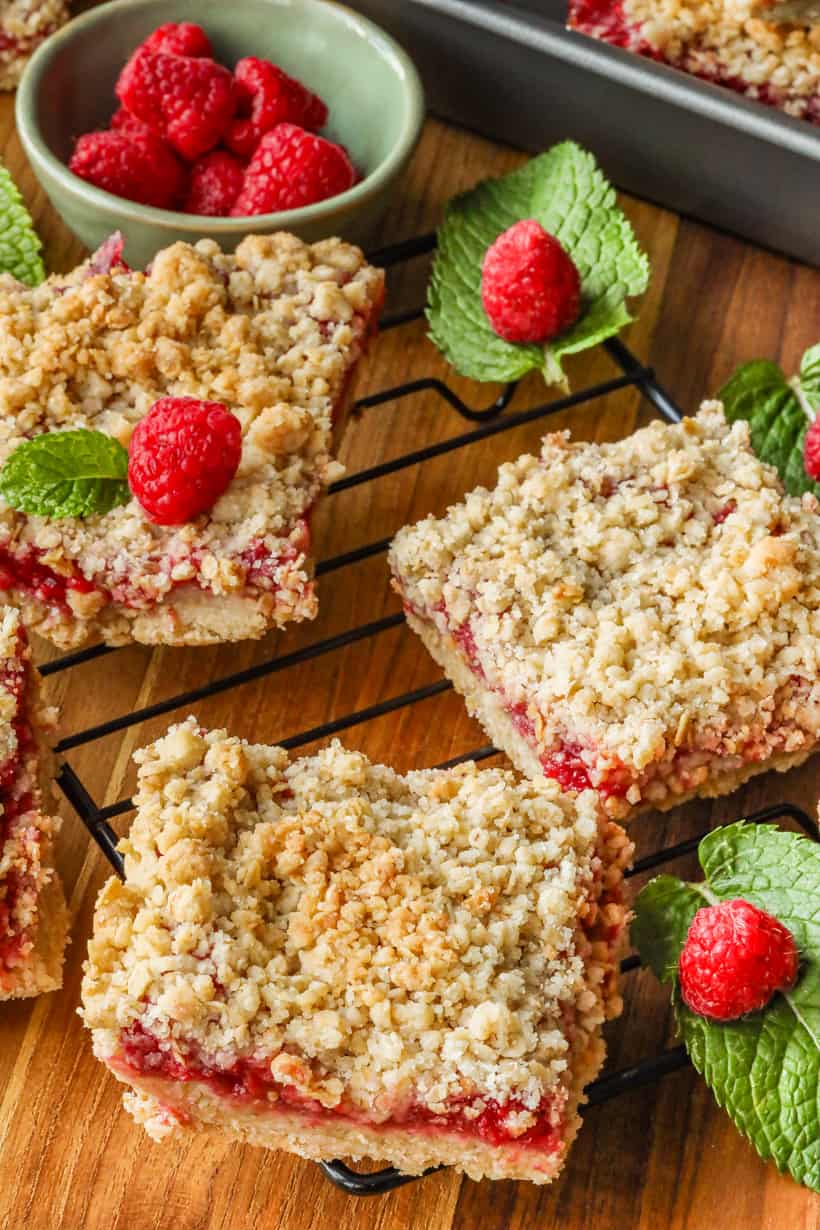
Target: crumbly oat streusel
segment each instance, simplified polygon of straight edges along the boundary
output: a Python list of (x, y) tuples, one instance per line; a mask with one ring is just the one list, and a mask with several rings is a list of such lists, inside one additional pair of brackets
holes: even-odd
[(517, 782), (509, 772), (466, 765), (454, 771), (398, 774), (334, 743), (317, 755), (291, 762), (283, 749), (248, 745), (221, 732), (203, 733), (192, 718), (139, 755), (137, 818), (125, 843), (126, 883), (111, 879), (99, 898), (83, 988), (84, 1017), (95, 1036), (95, 1051), (115, 1066), (121, 1037), (135, 1023), (165, 1045), (206, 1056), (210, 1065), (228, 1066), (238, 1054), (266, 1059), (275, 1078), (295, 1084), (300, 1094), (327, 1109), (351, 1105), (378, 1123), (412, 1098), (439, 1114), (465, 1093), (521, 1102), (524, 1120), (550, 1090), (566, 1091), (591, 1039), (608, 1011), (616, 1010), (613, 940), (626, 916), (617, 891), (630, 848), (620, 828), (600, 819), (592, 792), (570, 802), (555, 789)]
[[(479, 709), (484, 695), (500, 702), (539, 757), (571, 752), (594, 786), (614, 795), (609, 808), (619, 816), (643, 801), (661, 804), (695, 791), (708, 792), (718, 774), (755, 772), (812, 752), (820, 734), (820, 522), (815, 497), (785, 497), (775, 471), (755, 459), (745, 424), (727, 425), (719, 403), (707, 403), (698, 415), (678, 425), (657, 423), (612, 444), (570, 444), (566, 433), (545, 438), (542, 453), (502, 466), (495, 490), (477, 489), (440, 519), (430, 517), (396, 535), (390, 561), (414, 625), (431, 631), (431, 648), (440, 661), (450, 653), (470, 669), (455, 682)], [(539, 765), (505, 746), (527, 772)]]
[(0, 512), (0, 546), (13, 577), (33, 563), (70, 581), (54, 601), (54, 586), (38, 586), (39, 572), (10, 588), (11, 598), (23, 605), (27, 621), (62, 646), (77, 644), (94, 631), (113, 642), (129, 639), (189, 643), (262, 635), (269, 627), (316, 614), (309, 553), (308, 520), (313, 504), (339, 468), (332, 456), (333, 421), (343, 415), (346, 390), (383, 298), (383, 274), (366, 263), (359, 249), (332, 239), (309, 245), (282, 233), (244, 239), (234, 255), (223, 254), (214, 242), (178, 243), (160, 252), (145, 275), (119, 267), (96, 273), (93, 261), (68, 277), (55, 276), (34, 290), (0, 277), (0, 463), (21, 440), (44, 430), (87, 427), (103, 431), (127, 446), (135, 424), (161, 396), (187, 396), (223, 402), (243, 424), (243, 456), (236, 478), (208, 516), (179, 527), (159, 527), (150, 522), (135, 500), (101, 517), (55, 521)]

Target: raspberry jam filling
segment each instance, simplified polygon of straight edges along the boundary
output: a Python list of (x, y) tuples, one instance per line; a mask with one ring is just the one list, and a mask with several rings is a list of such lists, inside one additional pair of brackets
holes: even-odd
[[(0, 691), (14, 699), (15, 713), (12, 722), (16, 737), (16, 751), (0, 767), (0, 857), (11, 837), (19, 838), (25, 829), (25, 818), (35, 804), (32, 794), (24, 785), (23, 760), (34, 744), (34, 737), (26, 713), (26, 666), (21, 658), (7, 660), (0, 669)], [(19, 924), (18, 916), (23, 897), (30, 895), (34, 888), (34, 878), (23, 868), (15, 866), (8, 870), (0, 885), (0, 977), (18, 964), (29, 943), (27, 929)], [(35, 832), (25, 836), (26, 844), (39, 840)], [(19, 647), (22, 655), (23, 633), (19, 637)]]
[[(328, 1109), (289, 1084), (275, 1080), (270, 1070), (270, 1062), (240, 1057), (227, 1067), (217, 1067), (192, 1053), (181, 1055), (136, 1022), (120, 1034), (120, 1050), (113, 1064), (126, 1075), (155, 1076), (182, 1083), (194, 1081), (206, 1085), (217, 1096), (270, 1111), (273, 1103), (291, 1112), (297, 1112), (315, 1120), (342, 1119), (375, 1129), (395, 1127), (424, 1131), (453, 1132), (481, 1140), (495, 1147), (512, 1145), (553, 1155), (563, 1147), (562, 1094), (547, 1094), (534, 1111), (529, 1111), (521, 1101), (514, 1099), (501, 1103), (474, 1095), (453, 1099), (445, 1114), (437, 1114), (424, 1105), (412, 1102), (387, 1120), (371, 1121), (356, 1108), (344, 1103)], [(525, 1113), (536, 1117), (532, 1126), (521, 1132), (515, 1120)]]
[(99, 588), (77, 572), (68, 576), (57, 572), (42, 562), (42, 553), (35, 548), (24, 548), (19, 554), (14, 554), (4, 545), (0, 550), (0, 590), (21, 589), (48, 607), (57, 607), (64, 611), (69, 611), (68, 596), (69, 592), (84, 593), (93, 592)]

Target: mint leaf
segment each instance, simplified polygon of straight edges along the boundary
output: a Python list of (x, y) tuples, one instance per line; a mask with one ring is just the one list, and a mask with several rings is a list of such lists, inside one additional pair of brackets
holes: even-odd
[(38, 285), (46, 277), (40, 253), (42, 245), (34, 229), (33, 223), (20, 194), (7, 169), (0, 163), (0, 273), (9, 273), (18, 280), (32, 286)]
[(741, 366), (717, 395), (722, 400), (727, 419), (731, 422), (741, 419), (749, 423), (752, 447), (759, 458), (777, 469), (786, 490), (796, 497), (809, 490), (820, 498), (820, 485), (812, 480), (806, 472), (803, 459), (804, 439), (811, 421), (820, 408), (820, 343), (807, 351), (803, 358), (799, 374), (790, 382), (776, 363), (764, 360), (755, 360)]
[(631, 926), (632, 941), (639, 950), (643, 963), (650, 967), (661, 982), (673, 981), (676, 975), (678, 958), (694, 915), (705, 903), (700, 893), (693, 887), (671, 876), (660, 876), (652, 880), (639, 895), (640, 907)]
[[(627, 297), (643, 293), (649, 281), (649, 265), (627, 220), (617, 206), (615, 193), (590, 154), (571, 142), (564, 142), (503, 178), (486, 181), (450, 202), (438, 234), (438, 249), (429, 286), (427, 315), (431, 339), (461, 374), (482, 381), (510, 381), (540, 369), (549, 383), (566, 383), (560, 362), (563, 356), (586, 349), (617, 333), (631, 318), (626, 303)], [(532, 217), (561, 242), (579, 269), (582, 291), (582, 315), (571, 328), (545, 346), (508, 343), (494, 333), (481, 303), (481, 267), (487, 249), (501, 233), (518, 221)]]
[(0, 493), (11, 507), (28, 513), (52, 518), (83, 517), (107, 512), (119, 505), (128, 503), (131, 497), (127, 481), (128, 453), (118, 441), (100, 432), (82, 429), (44, 433), (24, 442), (13, 451), (0, 470)]
[(633, 936), (643, 959), (663, 981), (676, 981), (678, 960), (694, 911), (706, 902), (742, 897), (777, 917), (793, 934), (801, 954), (801, 974), (794, 989), (776, 997), (764, 1011), (731, 1023), (714, 1023), (691, 1012), (681, 1001), (676, 984), (673, 997), (678, 1026), (694, 1066), (703, 1075), (719, 1103), (761, 1155), (811, 1189), (820, 1192), (820, 846), (806, 837), (767, 826), (741, 823), (713, 831), (700, 843), (699, 858), (706, 877), (703, 884), (689, 885), (666, 875), (650, 882), (637, 897)]

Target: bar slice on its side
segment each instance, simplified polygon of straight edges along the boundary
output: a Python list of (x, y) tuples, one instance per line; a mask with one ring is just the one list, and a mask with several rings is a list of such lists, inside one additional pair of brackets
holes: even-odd
[(30, 653), (18, 611), (8, 608), (0, 611), (0, 1000), (32, 996), (61, 987), (64, 950), (67, 940), (68, 916), (61, 884), (53, 864), (53, 841), (59, 821), (44, 812), (44, 797), (51, 793), (41, 785), (43, 752), (38, 742), (46, 714), (39, 710), (29, 661)]
[(5, 0), (0, 6), (0, 91), (12, 90), (16, 88), (26, 64), (41, 43), (69, 18), (68, 4), (63, 0)]
[[(776, 6), (763, 0), (569, 0), (569, 28), (674, 67), (815, 124), (820, 124), (820, 23), (817, 3)], [(781, 20), (787, 13), (793, 20)]]
[(798, 765), (817, 749), (820, 736), (820, 519), (817, 499), (785, 496), (775, 470), (756, 459), (745, 424), (727, 425), (721, 404), (713, 401), (677, 426), (657, 422), (614, 444), (570, 443), (566, 433), (545, 437), (541, 457), (525, 456), (501, 467), (495, 490), (477, 489), (440, 519), (429, 517), (397, 534), (389, 559), (409, 620), (492, 739), (528, 776), (555, 778), (566, 790), (597, 789), (610, 816), (625, 819), (637, 807), (669, 808), (691, 797), (726, 794), (756, 773)]
[(602, 1021), (618, 1012), (617, 955), (627, 913), (620, 891), (631, 847), (620, 827), (604, 818), (591, 791), (570, 801), (553, 785), (535, 786), (499, 769), (413, 772), (404, 777), (334, 743), (316, 755), (292, 761), (282, 748), (249, 745), (222, 732), (205, 732), (191, 718), (138, 755), (137, 816), (124, 846), (126, 882), (111, 878), (99, 896), (81, 996), (96, 1055), (130, 1088), (125, 1104), (154, 1137), (189, 1128), (217, 1127), (230, 1136), (315, 1159), (374, 1158), (414, 1174), (437, 1164), (453, 1165), (471, 1176), (549, 1181), (558, 1173), (579, 1126), (578, 1103), (603, 1062)]
[(68, 277), (56, 275), (34, 289), (0, 276), (0, 465), (23, 440), (44, 432), (83, 428), (104, 432), (127, 447), (135, 426), (161, 397), (189, 397), (222, 403), (241, 421), (243, 454), (235, 477), (211, 510), (185, 525), (154, 524), (135, 499), (102, 515), (51, 520), (13, 510), (0, 501), (0, 588), (9, 602), (22, 608), (27, 625), (63, 649), (91, 640), (195, 645), (261, 637), (272, 628), (315, 617), (317, 606), (310, 542), (310, 515), (329, 482), (343, 471), (333, 456), (345, 424), (356, 366), (377, 323), (384, 295), (384, 274), (367, 264), (360, 249), (331, 238), (311, 245), (282, 232), (245, 238), (231, 255), (211, 241), (174, 244), (158, 253), (145, 274), (127, 268), (116, 236)]

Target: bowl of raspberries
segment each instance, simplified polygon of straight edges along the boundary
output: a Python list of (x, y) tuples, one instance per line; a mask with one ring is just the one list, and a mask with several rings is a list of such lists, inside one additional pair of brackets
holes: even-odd
[(402, 49), (373, 23), (327, 0), (232, 0), (228, 6), (203, 0), (114, 0), (86, 13), (47, 41), (28, 65), (17, 98), (17, 127), (33, 169), (62, 218), (87, 247), (94, 249), (114, 230), (124, 235), (126, 259), (133, 265), (146, 265), (157, 250), (176, 240), (214, 239), (229, 251), (247, 234), (288, 230), (309, 241), (332, 235), (364, 242), (372, 234), (417, 143), (425, 113), (418, 74)]

